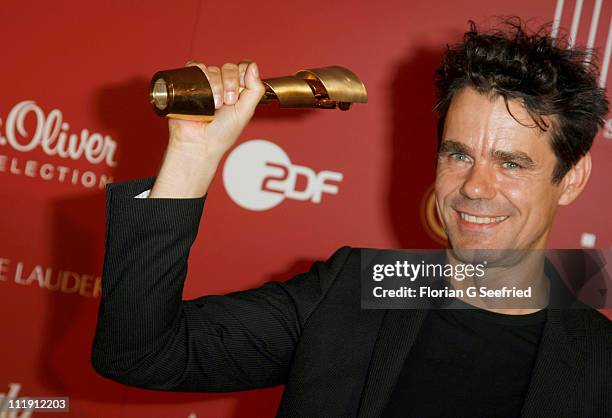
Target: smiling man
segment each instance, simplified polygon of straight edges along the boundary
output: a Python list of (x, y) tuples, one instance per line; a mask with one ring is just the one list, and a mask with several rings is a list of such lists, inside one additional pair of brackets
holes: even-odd
[[(594, 309), (562, 309), (549, 305), (528, 309), (494, 309), (478, 300), (457, 300), (461, 309), (428, 310), (414, 309), (360, 309), (360, 249), (342, 247), (327, 260), (286, 281), (271, 281), (258, 288), (223, 295), (181, 300), (190, 247), (195, 240), (206, 194), (220, 161), (251, 118), (264, 89), (255, 63), (243, 62), (218, 68), (195, 63), (207, 74), (217, 101), (214, 122), (170, 121), (170, 140), (158, 177), (110, 185), (107, 194), (107, 241), (102, 296), (91, 362), (100, 374), (122, 383), (150, 389), (177, 391), (233, 391), (286, 385), (277, 415), (283, 417), (603, 417), (612, 415), (612, 325)], [(492, 273), (503, 283), (532, 282), (548, 298), (548, 277), (555, 274), (537, 251), (545, 248), (557, 208), (575, 201), (589, 179), (591, 163), (588, 151), (608, 109), (604, 91), (597, 86), (595, 68), (585, 64), (586, 52), (561, 46), (544, 31), (529, 34), (520, 24), (509, 22), (504, 31), (481, 33), (473, 25), (461, 43), (448, 49), (436, 74), (439, 146), (435, 192), (438, 213), (450, 240), (449, 261), (455, 264), (483, 254), (502, 254), (492, 260)], [(520, 258), (506, 257), (516, 249)]]
[[(446, 115), (439, 152), (435, 189), (438, 213), (453, 247), (469, 248), (526, 249), (545, 248), (558, 205), (567, 205), (575, 199), (585, 186), (591, 170), (591, 159), (587, 152), (593, 139), (593, 126), (587, 126), (588, 131), (572, 139), (576, 143), (573, 150), (564, 137), (553, 143), (555, 132), (568, 123), (564, 118), (572, 120), (573, 114), (542, 118), (548, 129), (541, 127), (519, 100), (502, 96), (492, 88), (485, 92), (480, 92), (470, 85), (455, 93)], [(590, 109), (574, 109), (580, 113), (593, 112), (591, 124), (596, 126), (605, 110), (602, 97), (595, 97)], [(548, 99), (551, 103), (559, 99), (551, 95)], [(593, 95), (597, 92), (584, 92)]]

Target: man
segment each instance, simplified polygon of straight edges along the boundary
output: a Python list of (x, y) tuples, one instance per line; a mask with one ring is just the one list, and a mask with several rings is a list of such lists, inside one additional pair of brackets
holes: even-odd
[[(157, 178), (110, 185), (107, 198), (107, 239), (102, 298), (91, 361), (99, 373), (118, 382), (150, 389), (181, 391), (232, 391), (286, 385), (277, 416), (298, 417), (459, 416), (482, 417), (603, 417), (612, 415), (612, 326), (606, 318), (592, 309), (495, 309), (484, 306), (458, 310), (362, 310), (360, 306), (360, 254), (357, 248), (342, 247), (329, 258), (285, 282), (268, 282), (258, 289), (181, 301), (190, 247), (195, 239), (207, 190), (221, 159), (249, 121), (264, 90), (255, 62), (244, 62), (216, 67), (195, 63), (208, 75), (215, 96), (216, 112), (213, 123), (170, 120), (170, 140)], [(470, 256), (469, 250), (535, 250), (545, 248), (556, 209), (575, 200), (588, 181), (591, 167), (589, 149), (609, 107), (591, 67), (584, 65), (585, 51), (557, 47), (548, 34), (529, 34), (517, 23), (505, 32), (479, 33), (473, 24), (462, 43), (448, 49), (436, 74), (439, 120), (439, 149), (435, 190), (437, 209), (454, 251), (449, 256), (451, 263)], [(511, 280), (522, 265), (500, 265), (498, 271)], [(544, 262), (531, 265), (530, 273), (538, 274), (545, 270)]]

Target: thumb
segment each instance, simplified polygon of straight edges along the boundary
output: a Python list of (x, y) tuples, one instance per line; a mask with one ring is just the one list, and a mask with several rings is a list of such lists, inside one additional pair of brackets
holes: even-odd
[(245, 89), (240, 94), (239, 99), (235, 105), (239, 113), (247, 115), (251, 117), (254, 111), (265, 91), (265, 87), (260, 79), (258, 66), (255, 62), (251, 62), (246, 69), (244, 78), (245, 82)]

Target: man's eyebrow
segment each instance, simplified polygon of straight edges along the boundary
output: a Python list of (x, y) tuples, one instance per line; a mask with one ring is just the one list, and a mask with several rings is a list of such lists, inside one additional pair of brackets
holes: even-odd
[(496, 160), (501, 161), (512, 161), (526, 168), (531, 168), (537, 165), (525, 152), (519, 151), (509, 151), (497, 150), (492, 153), (492, 157)]
[(441, 143), (438, 153), (441, 154), (460, 153), (468, 155), (472, 155), (472, 151), (471, 148), (460, 142), (452, 140), (446, 140)]
[[(510, 151), (496, 150), (491, 153), (492, 158), (498, 161), (512, 161), (526, 168), (532, 168), (537, 165), (529, 155), (521, 151)], [(441, 143), (438, 154), (446, 154), (459, 153), (471, 156), (472, 154), (472, 149), (465, 144), (454, 140), (446, 140)]]

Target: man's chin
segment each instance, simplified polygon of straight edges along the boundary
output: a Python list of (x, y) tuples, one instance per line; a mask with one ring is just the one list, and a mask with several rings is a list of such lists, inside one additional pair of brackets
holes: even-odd
[(510, 242), (467, 239), (463, 237), (457, 239), (449, 239), (450, 248), (452, 253), (456, 259), (464, 263), (481, 263), (486, 260), (489, 265), (511, 264), (518, 256), (517, 251)]
[(516, 257), (517, 250), (488, 248), (488, 249), (469, 249), (461, 248), (463, 249), (451, 248), (449, 250), (455, 259), (464, 264), (484, 264), (490, 267), (495, 266), (512, 265), (522, 257)]
[(491, 249), (494, 250), (500, 250), (513, 248), (512, 240), (504, 239), (498, 235), (494, 236), (487, 234), (465, 233), (451, 232), (448, 233), (449, 241), (449, 246), (455, 249), (478, 250), (482, 249), (487, 250)]

